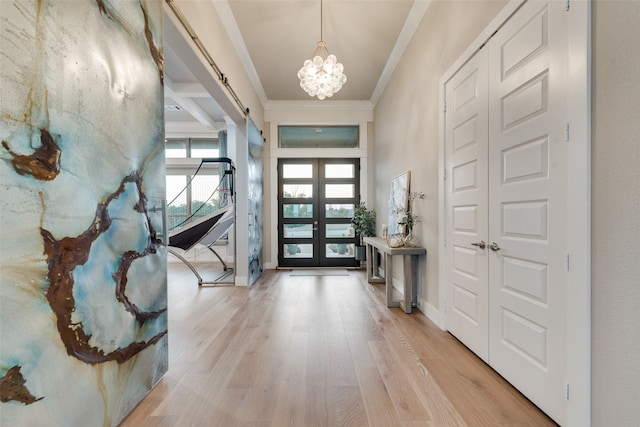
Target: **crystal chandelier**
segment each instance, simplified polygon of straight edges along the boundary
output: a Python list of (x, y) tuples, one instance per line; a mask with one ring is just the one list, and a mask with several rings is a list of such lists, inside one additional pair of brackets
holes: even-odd
[(346, 82), (347, 78), (343, 71), (343, 65), (338, 62), (335, 55), (330, 54), (323, 39), (322, 10), (322, 0), (321, 1), (320, 26), (320, 40), (312, 56), (313, 59), (307, 59), (302, 67), (298, 72), (298, 77), (300, 80), (300, 86), (312, 97), (316, 96), (321, 100), (330, 97), (341, 89), (342, 85)]

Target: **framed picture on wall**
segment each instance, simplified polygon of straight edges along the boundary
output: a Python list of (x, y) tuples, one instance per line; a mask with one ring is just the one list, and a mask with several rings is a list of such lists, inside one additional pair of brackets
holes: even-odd
[(392, 178), (391, 183), (389, 203), (389, 212), (388, 235), (399, 234), (405, 234), (405, 225), (398, 224), (399, 217), (408, 210), (408, 199), (410, 188), (410, 171), (406, 171)]

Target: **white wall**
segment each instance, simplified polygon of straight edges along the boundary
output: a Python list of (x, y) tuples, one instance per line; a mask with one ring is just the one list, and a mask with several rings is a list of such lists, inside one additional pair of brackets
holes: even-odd
[(593, 426), (636, 426), (640, 419), (640, 406), (637, 401), (640, 394), (640, 56), (638, 48), (640, 44), (640, 1), (594, 1), (593, 6), (592, 131), (592, 398), (593, 402), (592, 415)]
[[(378, 235), (382, 223), (387, 223), (390, 178), (408, 169), (411, 170), (411, 190), (425, 192), (425, 199), (414, 204), (414, 212), (423, 218), (416, 228), (421, 244), (427, 248), (427, 257), (420, 262), (420, 310), (433, 317), (437, 317), (440, 310), (438, 286), (438, 226), (439, 222), (438, 201), (438, 154), (439, 80), (444, 73), (505, 5), (506, 1), (461, 1), (447, 2), (435, 1), (431, 5), (401, 60), (390, 82), (375, 109), (374, 122), (374, 153), (375, 161), (371, 169), (375, 174), (374, 186), (376, 190), (375, 205), (378, 216)], [(400, 275), (402, 270), (399, 264), (394, 270)]]

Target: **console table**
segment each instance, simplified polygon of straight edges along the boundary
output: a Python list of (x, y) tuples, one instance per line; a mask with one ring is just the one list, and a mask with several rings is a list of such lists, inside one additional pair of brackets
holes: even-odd
[[(375, 237), (365, 237), (363, 240), (366, 246), (367, 281), (373, 283), (385, 282), (386, 291), (387, 307), (399, 307), (403, 309), (405, 313), (411, 313), (413, 306), (417, 305), (418, 273), (418, 261), (420, 256), (426, 254), (426, 249), (421, 247), (404, 247), (392, 248), (387, 245), (386, 239)], [(392, 256), (399, 255), (403, 256), (404, 280), (404, 298), (400, 301), (393, 301), (393, 283)], [(383, 254), (384, 270), (384, 278), (377, 275), (378, 268), (380, 264), (377, 253)]]

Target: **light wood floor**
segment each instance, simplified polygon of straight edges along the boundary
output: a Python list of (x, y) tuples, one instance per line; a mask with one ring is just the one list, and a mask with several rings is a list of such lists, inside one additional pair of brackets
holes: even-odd
[(191, 426), (426, 426), (548, 426), (554, 423), (448, 333), (443, 332), (418, 312), (408, 315), (397, 309), (388, 309), (383, 302), (384, 286), (367, 284), (364, 271), (350, 271), (348, 276), (291, 276), (289, 271), (267, 271), (251, 288), (235, 287), (199, 288), (187, 267), (171, 266), (169, 274), (169, 372), (121, 425), (126, 427)]

